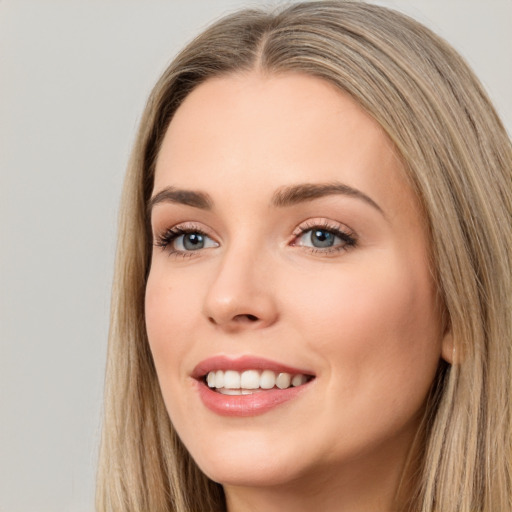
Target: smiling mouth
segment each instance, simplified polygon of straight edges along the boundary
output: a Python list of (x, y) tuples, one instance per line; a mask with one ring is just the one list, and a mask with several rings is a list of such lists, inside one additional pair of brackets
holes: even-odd
[(248, 395), (264, 391), (275, 389), (283, 390), (292, 387), (297, 387), (305, 384), (312, 380), (314, 376), (300, 373), (295, 374), (284, 372), (275, 372), (271, 370), (263, 370), (249, 369), (241, 372), (233, 370), (217, 370), (208, 372), (203, 378), (203, 382), (213, 391), (226, 395)]

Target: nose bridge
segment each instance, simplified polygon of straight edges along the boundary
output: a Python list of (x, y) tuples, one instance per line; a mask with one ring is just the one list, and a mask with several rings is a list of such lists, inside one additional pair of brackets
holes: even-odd
[(227, 246), (219, 261), (216, 272), (209, 285), (204, 304), (204, 313), (209, 321), (219, 326), (234, 329), (268, 326), (274, 322), (277, 316), (276, 306), (270, 281), (271, 277), (269, 256), (267, 252), (245, 236), (237, 240)]

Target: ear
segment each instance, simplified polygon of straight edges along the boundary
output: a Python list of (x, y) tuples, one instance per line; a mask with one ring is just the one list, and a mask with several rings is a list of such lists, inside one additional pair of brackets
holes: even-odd
[(451, 364), (455, 364), (455, 346), (453, 336), (450, 328), (448, 326), (443, 337), (441, 349), (441, 356), (447, 363)]

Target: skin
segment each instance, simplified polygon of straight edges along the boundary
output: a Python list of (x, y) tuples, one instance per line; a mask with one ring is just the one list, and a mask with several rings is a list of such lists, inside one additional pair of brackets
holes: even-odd
[[(428, 264), (428, 237), (419, 205), (404, 177), (404, 171), (390, 141), (378, 125), (352, 99), (322, 80), (301, 74), (264, 75), (256, 72), (211, 79), (194, 90), (179, 108), (168, 129), (157, 160), (153, 197), (168, 186), (204, 192), (210, 195), (213, 206), (208, 210), (165, 200), (154, 205), (150, 222), (156, 239), (177, 224), (206, 232), (207, 247), (184, 253), (178, 239), (172, 247), (154, 247), (146, 294), (147, 331), (164, 399), (174, 427), (200, 468), (211, 478), (224, 485), (229, 512), (263, 510), (382, 512), (396, 510), (395, 494), (439, 360), (450, 351), (449, 335), (443, 332), (437, 294)], [(262, 357), (310, 371), (316, 377), (299, 396), (263, 414), (245, 418), (221, 416), (204, 407), (197, 393), (197, 382), (189, 375), (200, 361), (216, 355)], [(277, 189), (295, 184), (340, 182), (363, 193), (378, 205), (347, 194), (332, 194), (283, 207), (270, 204)], [(344, 246), (337, 238), (334, 252), (312, 247), (310, 235), (297, 235), (297, 228), (328, 224), (356, 236), (355, 246)]]

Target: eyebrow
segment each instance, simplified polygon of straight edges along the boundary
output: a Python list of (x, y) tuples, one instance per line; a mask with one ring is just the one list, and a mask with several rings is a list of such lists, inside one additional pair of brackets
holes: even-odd
[[(336, 182), (314, 184), (308, 183), (282, 187), (273, 194), (271, 201), (272, 206), (280, 208), (287, 207), (319, 198), (332, 195), (343, 195), (361, 200), (374, 208), (384, 215), (384, 213), (380, 206), (371, 198), (359, 190), (344, 184)], [(209, 195), (203, 192), (190, 190), (181, 189), (171, 186), (163, 189), (151, 198), (149, 201), (147, 209), (148, 217), (155, 205), (167, 202), (186, 205), (205, 210), (211, 210), (213, 206), (213, 201)]]
[(148, 203), (147, 209), (147, 213), (150, 214), (154, 206), (158, 204), (167, 202), (186, 205), (205, 210), (212, 210), (213, 202), (209, 195), (203, 192), (180, 189), (171, 186), (163, 189), (151, 198)]
[(285, 207), (331, 195), (343, 195), (362, 200), (383, 214), (384, 213), (380, 206), (371, 198), (359, 190), (344, 184), (337, 182), (331, 182), (329, 183), (312, 184), (308, 183), (284, 187), (276, 191), (273, 196), (271, 204), (277, 207)]

